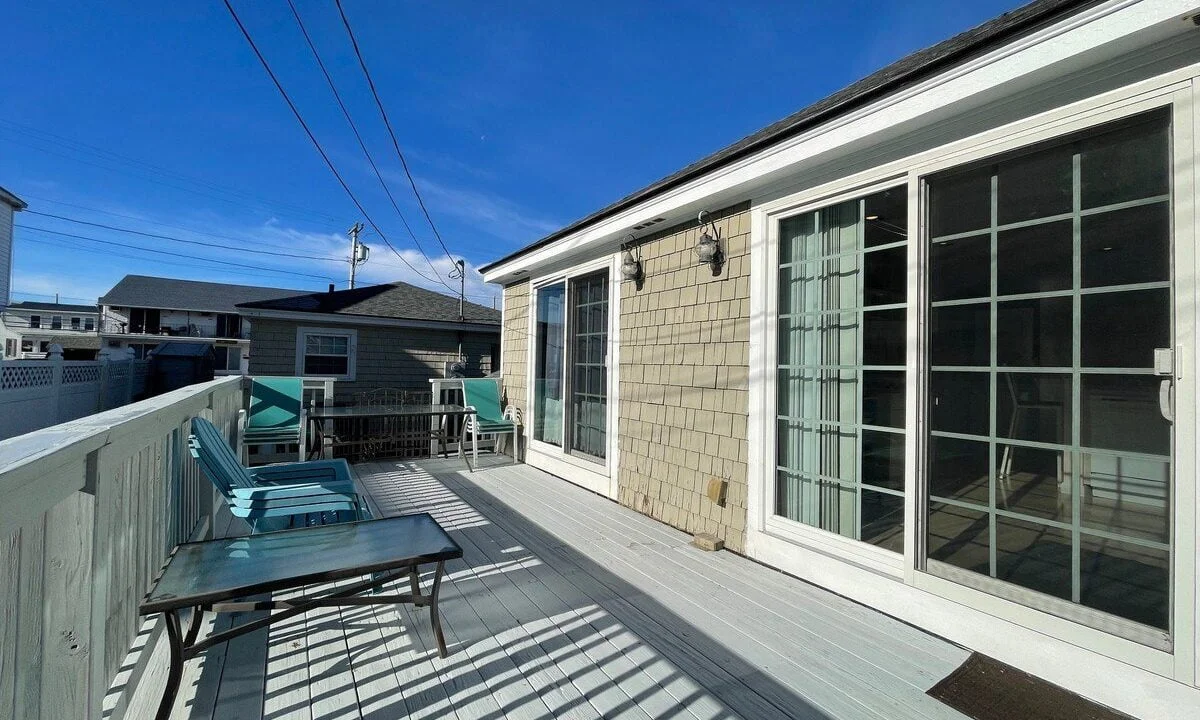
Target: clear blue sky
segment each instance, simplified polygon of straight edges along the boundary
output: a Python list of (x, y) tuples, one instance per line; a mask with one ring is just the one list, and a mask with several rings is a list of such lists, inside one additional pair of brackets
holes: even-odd
[[(344, 0), (353, 27), (431, 213), (452, 251), (475, 267), (529, 242), (811, 103), (914, 50), (923, 48), (1022, 4), (1019, 0), (812, 0), (801, 2), (430, 3)], [(0, 51), (0, 184), (28, 201), (31, 210), (204, 242), (317, 256), (346, 254), (345, 230), (361, 217), (327, 170), (255, 59), (220, 0), (94, 2), (49, 0), (7, 4)], [(58, 293), (91, 302), (127, 272), (322, 290), (328, 280), (221, 266), (17, 229), (14, 279), (17, 300)], [(237, 0), (238, 12), (334, 161), (391, 241), (427, 274), (432, 274), (386, 200), (319, 73), (285, 2)], [(449, 268), (413, 200), (331, 0), (294, 0), (404, 212), (440, 273)], [(23, 213), (17, 223), (147, 248), (333, 278), (345, 285), (346, 263), (282, 258), (145, 238)], [(362, 270), (367, 282), (417, 279), (371, 235), (372, 259)], [(486, 305), (497, 291), (471, 274), (470, 292)]]

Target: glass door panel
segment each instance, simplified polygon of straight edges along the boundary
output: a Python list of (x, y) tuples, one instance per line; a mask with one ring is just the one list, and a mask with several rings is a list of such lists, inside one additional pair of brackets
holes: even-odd
[[(929, 178), (928, 420), (925, 524), (928, 570), (937, 573), (941, 563), (977, 573), (985, 590), (995, 580), (1169, 632), (1172, 429), (1159, 394), (1170, 378), (1155, 375), (1155, 349), (1172, 347), (1169, 117), (1157, 112), (983, 165)], [(1101, 627), (1117, 626), (1097, 614), (1086, 621)], [(1054, 606), (1029, 597), (1027, 601), (1042, 608)]]
[(606, 456), (608, 311), (608, 278), (606, 272), (571, 280), (572, 323), (571, 384), (570, 388), (571, 426), (570, 449), (602, 460)]
[(906, 355), (907, 189), (900, 187), (782, 220), (778, 226), (780, 249), (778, 308), (777, 447), (775, 514), (900, 553), (903, 547), (905, 359)]
[(562, 447), (563, 441), (563, 414), (565, 347), (565, 283), (559, 283), (536, 289), (536, 313), (533, 432), (535, 440)]

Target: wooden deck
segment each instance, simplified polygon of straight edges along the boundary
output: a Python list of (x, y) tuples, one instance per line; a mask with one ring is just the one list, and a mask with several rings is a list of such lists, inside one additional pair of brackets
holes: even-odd
[[(962, 718), (923, 692), (966, 659), (967, 651), (850, 601), (727, 552), (705, 553), (690, 546), (686, 535), (528, 466), (501, 464), (492, 456), (477, 473), (467, 473), (459, 460), (359, 464), (356, 469), (377, 510), (385, 516), (427, 509), (464, 548), (465, 558), (449, 566), (441, 604), (450, 657), (438, 659), (425, 611), (368, 606), (320, 609), (237, 640), (188, 663), (173, 718), (618, 718)], [(152, 658), (124, 717), (149, 717), (161, 686), (161, 658)]]

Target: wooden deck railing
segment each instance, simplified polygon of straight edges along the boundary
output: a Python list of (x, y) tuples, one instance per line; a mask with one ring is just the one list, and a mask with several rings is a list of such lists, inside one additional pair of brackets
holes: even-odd
[(0, 718), (99, 719), (105, 696), (139, 628), (137, 606), (170, 549), (179, 542), (207, 533), (213, 507), (213, 489), (186, 450), (191, 419), (203, 414), (230, 435), (243, 399), (242, 378), (232, 377), (192, 386), (130, 405), (0, 442)]

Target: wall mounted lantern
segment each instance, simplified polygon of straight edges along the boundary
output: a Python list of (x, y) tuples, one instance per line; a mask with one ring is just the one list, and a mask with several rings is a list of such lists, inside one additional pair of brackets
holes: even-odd
[(623, 256), (622, 255), (621, 273), (623, 280), (636, 282), (641, 280), (642, 275), (642, 267), (640, 257), (640, 251), (635, 255), (636, 246), (634, 245), (635, 237), (633, 234), (629, 234), (625, 243), (622, 244)]
[[(700, 263), (710, 265), (715, 273), (719, 272), (724, 260), (719, 241), (720, 237), (719, 229), (715, 226), (715, 222), (711, 218), (711, 214), (707, 211), (701, 211), (698, 216), (698, 222), (704, 230), (694, 250)], [(709, 228), (703, 228), (707, 224)], [(711, 235), (709, 229), (713, 230)]]

